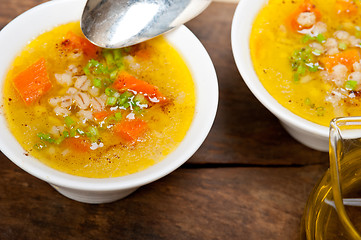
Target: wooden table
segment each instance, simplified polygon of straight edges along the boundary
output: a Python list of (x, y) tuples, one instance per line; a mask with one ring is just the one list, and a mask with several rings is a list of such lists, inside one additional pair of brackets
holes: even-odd
[[(202, 146), (187, 163), (169, 175), (155, 182), (141, 188), (127, 198), (110, 204), (90, 205), (70, 200), (57, 193), (52, 187), (21, 170), (0, 153), (0, 239), (158, 239), (188, 240), (217, 239), (244, 239), (249, 240), (272, 239), (299, 240), (299, 227), (302, 214), (308, 196), (314, 185), (328, 167), (328, 154), (312, 150), (297, 142), (288, 135), (274, 116), (258, 102), (246, 86), (238, 72), (232, 55), (230, 39), (231, 23), (236, 4), (213, 2), (207, 10), (187, 25), (202, 42), (212, 58), (218, 75), (220, 94), (219, 108), (212, 130)], [(0, 0), (0, 29), (22, 12), (45, 0)]]

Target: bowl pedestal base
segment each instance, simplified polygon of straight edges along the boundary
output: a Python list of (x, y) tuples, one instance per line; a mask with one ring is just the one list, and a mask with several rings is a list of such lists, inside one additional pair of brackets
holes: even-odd
[(50, 184), (53, 188), (63, 195), (69, 198), (80, 202), (92, 204), (99, 204), (113, 202), (121, 199), (126, 197), (138, 189), (139, 188), (133, 188), (116, 191), (91, 191), (77, 190), (61, 187), (51, 184)]

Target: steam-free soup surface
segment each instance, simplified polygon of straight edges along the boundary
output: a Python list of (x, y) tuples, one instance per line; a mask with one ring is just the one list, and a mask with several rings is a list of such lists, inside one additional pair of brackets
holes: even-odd
[(74, 175), (97, 178), (114, 177), (126, 175), (140, 171), (160, 161), (175, 149), (183, 139), (193, 119), (195, 108), (195, 89), (191, 74), (182, 58), (172, 46), (162, 37), (128, 48), (112, 50), (101, 49), (89, 43), (82, 35), (78, 21), (57, 27), (39, 36), (26, 46), (13, 63), (6, 78), (4, 89), (4, 107), (10, 130), (26, 152), (53, 168)]
[(361, 35), (361, 2), (349, 0), (270, 0), (259, 13), (254, 22), (250, 40), (251, 54), (255, 69), (260, 80), (270, 94), (281, 104), (296, 114), (306, 119), (328, 127), (331, 118), (342, 116), (361, 115), (361, 63), (360, 59)]

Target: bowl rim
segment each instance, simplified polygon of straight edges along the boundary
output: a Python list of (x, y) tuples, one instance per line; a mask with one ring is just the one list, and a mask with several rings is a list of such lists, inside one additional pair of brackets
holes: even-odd
[[(28, 41), (42, 33), (41, 30), (50, 30), (39, 27), (37, 31), (29, 29), (28, 37), (24, 37), (21, 48), (18, 47), (16, 53), (10, 55), (11, 59), (2, 61), (8, 64), (4, 67), (0, 66), (0, 83), (1, 89), (0, 96), (0, 132), (2, 132), (0, 139), (0, 151), (19, 167), (30, 174), (53, 185), (76, 190), (104, 192), (128, 189), (138, 187), (154, 181), (172, 172), (184, 163), (195, 153), (205, 140), (214, 122), (218, 106), (218, 83), (215, 69), (210, 57), (204, 47), (195, 35), (186, 27), (183, 25), (164, 35), (167, 40), (180, 54), (190, 70), (194, 80), (196, 91), (196, 107), (193, 120), (189, 129), (185, 137), (175, 150), (166, 157), (165, 159), (142, 171), (125, 176), (110, 178), (93, 178), (81, 177), (61, 172), (47, 166), (31, 156), (25, 156), (24, 149), (19, 154), (20, 145), (11, 134), (8, 128), (1, 125), (7, 125), (1, 106), (3, 99), (3, 88), (4, 80), (9, 66), (18, 52), (26, 45), (25, 41)], [(14, 33), (14, 29), (23, 29), (27, 21), (34, 24), (32, 20), (42, 23), (53, 14), (66, 9), (69, 16), (64, 16), (67, 20), (54, 20), (57, 16), (50, 20), (62, 24), (80, 19), (81, 13), (86, 0), (64, 0), (45, 2), (30, 9), (18, 16), (5, 26), (0, 32), (0, 43), (7, 40)], [(198, 55), (200, 59), (197, 60), (190, 58)], [(52, 27), (56, 26), (49, 23), (43, 23)], [(76, 19), (74, 19), (74, 14), (78, 14)]]
[(254, 69), (250, 54), (249, 41), (250, 35), (254, 20), (261, 8), (267, 4), (268, 0), (255, 1), (251, 0), (243, 0), (238, 3), (232, 20), (231, 35), (231, 43), (234, 59), (237, 67), (245, 83), (258, 100), (271, 112), (280, 120), (303, 130), (303, 131), (323, 137), (328, 137), (329, 133), (329, 128), (325, 126), (307, 120), (295, 114), (283, 106), (273, 98), (261, 83)]

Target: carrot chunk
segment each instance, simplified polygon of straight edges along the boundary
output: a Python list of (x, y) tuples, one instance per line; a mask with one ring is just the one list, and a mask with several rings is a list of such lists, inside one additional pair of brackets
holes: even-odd
[(20, 95), (26, 104), (29, 105), (38, 99), (49, 90), (53, 86), (49, 78), (47, 71), (46, 61), (44, 58), (40, 58), (40, 59), (23, 71), (18, 74), (13, 80), (14, 87)]
[(121, 137), (125, 140), (131, 143), (135, 143), (146, 131), (148, 127), (146, 122), (140, 119), (126, 119), (116, 124), (113, 128), (113, 130), (115, 134)]
[(115, 112), (111, 111), (104, 110), (104, 111), (95, 112), (93, 113), (93, 117), (98, 121), (102, 121), (113, 113)]
[(143, 59), (149, 59), (151, 57), (151, 53), (149, 49), (143, 48), (139, 50), (138, 50), (135, 55), (137, 57)]
[(312, 4), (310, 0), (305, 0), (298, 8), (298, 9), (293, 12), (287, 19), (287, 21), (293, 31), (298, 31), (308, 28), (299, 24), (297, 20), (298, 20), (299, 15), (304, 12), (309, 12), (314, 13), (316, 17), (316, 21), (319, 21), (321, 18), (321, 14), (318, 10), (314, 4)]
[(360, 54), (358, 50), (354, 48), (353, 49), (349, 49), (336, 54), (327, 56), (320, 58), (320, 62), (323, 67), (329, 72), (332, 72), (333, 67), (339, 64), (343, 64), (344, 65), (351, 71), (354, 63), (360, 60)]
[(358, 12), (358, 8), (355, 2), (351, 0), (336, 0), (336, 11), (339, 15), (348, 17), (352, 16), (356, 16)]
[(85, 55), (90, 58), (95, 58), (97, 54), (99, 48), (95, 45), (85, 38), (77, 35), (71, 31), (70, 31), (66, 33), (65, 39), (62, 43), (63, 46), (68, 47), (74, 49), (81, 50), (84, 54)]
[(137, 78), (130, 74), (124, 71), (118, 75), (118, 76), (116, 80), (113, 85), (113, 87), (119, 91), (122, 91), (131, 90), (141, 94), (144, 94), (151, 102), (156, 103), (163, 103), (167, 101), (166, 97), (161, 93), (157, 87), (153, 85), (142, 80), (137, 79)]
[(71, 149), (78, 152), (86, 152), (90, 150), (91, 144), (89, 140), (83, 137), (75, 138), (76, 137), (72, 137), (64, 140), (64, 143)]

